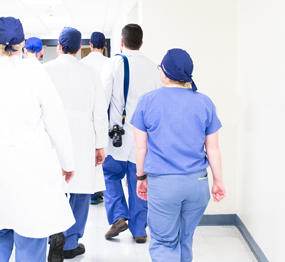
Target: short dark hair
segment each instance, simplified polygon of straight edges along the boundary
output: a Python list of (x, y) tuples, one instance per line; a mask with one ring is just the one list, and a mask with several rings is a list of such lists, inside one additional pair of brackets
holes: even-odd
[(63, 52), (66, 54), (68, 53), (72, 54), (76, 54), (77, 53), (79, 49), (77, 50), (76, 50), (69, 48), (68, 51)]
[(93, 48), (99, 49), (103, 49), (104, 47), (104, 45), (96, 45), (92, 44)]
[(142, 41), (143, 37), (143, 33), (142, 29), (139, 25), (135, 24), (127, 24), (122, 30), (122, 38), (124, 42), (124, 46), (132, 50), (138, 50), (141, 46)]

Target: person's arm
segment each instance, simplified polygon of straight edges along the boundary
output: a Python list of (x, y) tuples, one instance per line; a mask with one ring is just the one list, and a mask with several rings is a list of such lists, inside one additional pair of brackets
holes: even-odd
[(212, 194), (215, 202), (218, 202), (222, 200), (226, 195), (226, 191), (223, 184), (222, 173), (222, 164), (221, 155), (219, 147), (218, 136), (218, 131), (214, 133), (206, 136), (205, 142), (205, 146), (208, 159), (212, 173), (213, 177), (213, 181)]
[[(136, 150), (135, 154), (136, 158), (137, 176), (141, 176), (145, 175), (143, 169), (145, 158), (147, 151), (147, 138), (148, 134), (138, 129), (134, 126), (133, 128), (136, 145)], [(137, 183), (137, 196), (143, 200), (147, 200), (147, 179), (143, 179), (145, 180), (138, 180)]]

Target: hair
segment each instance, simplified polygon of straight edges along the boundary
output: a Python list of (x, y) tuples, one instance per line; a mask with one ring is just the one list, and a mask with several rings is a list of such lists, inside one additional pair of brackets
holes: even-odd
[(169, 82), (173, 83), (174, 84), (179, 84), (185, 86), (183, 87), (187, 87), (191, 88), (192, 87), (191, 82), (178, 81), (170, 79), (169, 78)]
[[(7, 56), (12, 56), (13, 54), (13, 52), (11, 50), (5, 51), (5, 45), (0, 44), (0, 56), (6, 55)], [(12, 45), (12, 48), (15, 50), (20, 51), (22, 47), (21, 42), (20, 44), (14, 45)]]
[(92, 44), (92, 47), (98, 49), (103, 49), (104, 47), (104, 45), (96, 45)]
[(72, 54), (76, 54), (77, 53), (79, 49), (77, 50), (76, 50), (69, 48), (68, 53)]
[(127, 24), (122, 30), (122, 38), (124, 42), (124, 46), (132, 50), (138, 50), (141, 46), (142, 41), (143, 37), (143, 32), (140, 26), (136, 24)]
[(35, 54), (33, 53), (37, 52), (34, 50), (27, 49), (26, 48), (27, 52)]

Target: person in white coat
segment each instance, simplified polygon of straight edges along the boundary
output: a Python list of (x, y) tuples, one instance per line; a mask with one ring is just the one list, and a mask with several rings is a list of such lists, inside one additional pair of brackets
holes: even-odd
[[(11, 255), (14, 243), (16, 248), (16, 261), (46, 262), (47, 237), (66, 230), (72, 226), (75, 221), (68, 201), (62, 189), (62, 173), (68, 183), (73, 176), (74, 172), (73, 151), (72, 140), (66, 116), (62, 102), (47, 73), (43, 70), (29, 64), (20, 58), (21, 49), (24, 45), (24, 32), (20, 20), (10, 17), (0, 17), (0, 68), (1, 74), (0, 97), (0, 206), (1, 213), (0, 218), (0, 262), (8, 262)], [(54, 257), (49, 256), (48, 261), (52, 262)], [(58, 247), (52, 245), (52, 249)]]
[(28, 60), (28, 62), (33, 63), (36, 65), (39, 64), (41, 64), (40, 61), (39, 61), (44, 52), (44, 50), (42, 46), (42, 40), (36, 37), (32, 37), (28, 39), (27, 38), (24, 50), (25, 55)]
[[(139, 97), (145, 93), (161, 87), (157, 66), (142, 54), (140, 50), (142, 43), (143, 32), (140, 26), (136, 24), (128, 24), (122, 30), (122, 36), (121, 45), (123, 53), (128, 58), (129, 68), (129, 87), (126, 106), (126, 115), (124, 128), (125, 133), (122, 137), (122, 145), (119, 147), (113, 147), (113, 141), (110, 137), (109, 141), (106, 159), (103, 166), (106, 189), (104, 193), (104, 200), (108, 218), (109, 224), (113, 224), (109, 231), (105, 235), (106, 240), (116, 236), (121, 232), (129, 228), (137, 243), (145, 243), (147, 235), (145, 228), (147, 225), (147, 203), (140, 199), (136, 194), (136, 174), (135, 149), (136, 147), (133, 132), (133, 128), (130, 121)], [(101, 77), (105, 92), (107, 104), (110, 104), (110, 130), (115, 125), (121, 125), (124, 105), (124, 63), (122, 57), (118, 55), (107, 60), (102, 71)], [(129, 206), (127, 205), (121, 183), (122, 178), (127, 174), (129, 201)], [(125, 221), (128, 220), (128, 225)]]
[(99, 32), (93, 32), (91, 35), (89, 45), (90, 43), (91, 52), (85, 57), (80, 60), (80, 62), (81, 62), (92, 67), (97, 72), (101, 75), (102, 69), (107, 59), (109, 58), (103, 55), (104, 47), (106, 43), (105, 35), (103, 33)]
[[(92, 32), (90, 39), (90, 43), (89, 41), (91, 51), (88, 55), (80, 60), (80, 62), (81, 62), (92, 67), (97, 73), (101, 74), (104, 64), (108, 58), (109, 57), (107, 57), (103, 55), (104, 47), (106, 43), (105, 35), (103, 33), (99, 32)], [(103, 194), (101, 191), (95, 193), (91, 195), (90, 204), (98, 204), (103, 201)]]
[(43, 65), (51, 78), (62, 99), (67, 115), (74, 145), (75, 163), (75, 167), (76, 177), (65, 188), (66, 192), (70, 194), (70, 202), (76, 221), (74, 226), (65, 232), (66, 238), (66, 242), (64, 248), (64, 258), (72, 258), (85, 252), (85, 248), (83, 244), (77, 242), (83, 235), (88, 214), (89, 208), (90, 195), (97, 191), (105, 190), (104, 178), (101, 164), (102, 164), (105, 158), (104, 148), (107, 144), (108, 140), (108, 123), (106, 102), (100, 76), (90, 67), (78, 61), (75, 56), (81, 47), (81, 33), (76, 29), (69, 27), (65, 27), (60, 34), (57, 48), (58, 58)]

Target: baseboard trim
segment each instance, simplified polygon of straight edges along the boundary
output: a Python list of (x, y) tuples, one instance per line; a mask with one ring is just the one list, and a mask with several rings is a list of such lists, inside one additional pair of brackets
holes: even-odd
[(269, 262), (265, 255), (262, 251), (241, 220), (236, 214), (228, 214), (224, 215), (204, 215), (201, 220), (199, 224), (199, 226), (236, 226), (240, 232), (250, 248), (253, 253), (258, 261), (261, 262)]

